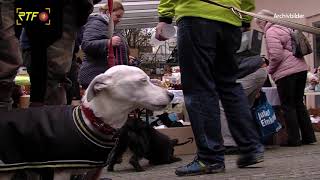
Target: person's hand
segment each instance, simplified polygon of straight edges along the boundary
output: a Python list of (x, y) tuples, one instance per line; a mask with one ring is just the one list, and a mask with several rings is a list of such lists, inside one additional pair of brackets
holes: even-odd
[(132, 64), (136, 58), (132, 56), (129, 55), (129, 64)]
[(262, 63), (261, 68), (263, 68), (268, 67), (268, 66), (264, 61), (263, 64)]
[(251, 29), (251, 24), (246, 22), (242, 22), (241, 31), (242, 32), (250, 31)]
[(317, 79), (312, 79), (310, 80), (310, 84), (311, 84), (315, 85), (319, 83)]
[(121, 42), (121, 38), (118, 36), (113, 36), (112, 39), (112, 46), (119, 46)]
[(155, 38), (159, 40), (160, 41), (164, 41), (169, 39), (163, 37), (162, 35), (161, 37), (161, 31), (162, 33), (163, 27), (164, 27), (166, 23), (164, 22), (159, 22), (156, 27), (156, 29)]

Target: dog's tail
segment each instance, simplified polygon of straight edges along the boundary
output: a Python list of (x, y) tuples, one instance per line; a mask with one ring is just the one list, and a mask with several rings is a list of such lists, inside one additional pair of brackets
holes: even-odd
[(184, 142), (180, 143), (177, 143), (173, 146), (179, 146), (184, 145), (188, 143), (192, 143), (193, 142), (193, 138), (191, 137), (187, 138), (188, 140)]

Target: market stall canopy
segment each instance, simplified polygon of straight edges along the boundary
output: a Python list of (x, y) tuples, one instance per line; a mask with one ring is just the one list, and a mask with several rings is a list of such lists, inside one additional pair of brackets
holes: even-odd
[[(158, 0), (151, 1), (141, 0), (122, 0), (122, 3), (124, 7), (125, 11), (124, 17), (121, 21), (117, 26), (117, 28), (123, 29), (128, 28), (126, 29), (135, 28), (152, 28), (156, 26), (158, 22), (158, 16), (157, 9), (159, 2)], [(94, 12), (98, 12), (100, 6), (101, 6), (107, 3), (107, 0), (102, 0), (99, 4), (95, 5)]]

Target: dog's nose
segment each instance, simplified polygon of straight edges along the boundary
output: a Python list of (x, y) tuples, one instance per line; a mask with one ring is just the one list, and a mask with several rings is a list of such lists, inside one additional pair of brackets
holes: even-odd
[(174, 94), (170, 92), (168, 92), (168, 97), (169, 95), (170, 100), (173, 100), (174, 96)]

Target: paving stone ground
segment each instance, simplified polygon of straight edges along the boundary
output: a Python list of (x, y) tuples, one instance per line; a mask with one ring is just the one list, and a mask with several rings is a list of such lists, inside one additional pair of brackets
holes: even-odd
[[(132, 167), (127, 164), (129, 158), (125, 157), (123, 163), (115, 166), (115, 172), (108, 172), (104, 169), (103, 177), (107, 177), (116, 180), (180, 180), (184, 179), (191, 180), (211, 180), (216, 179), (239, 180), (258, 180), (262, 179), (267, 180), (285, 180), (290, 179), (307, 180), (311, 179), (320, 180), (320, 143), (313, 145), (307, 145), (299, 147), (282, 147), (276, 146), (266, 150), (264, 162), (254, 166), (251, 168), (241, 169), (237, 168), (235, 163), (237, 158), (237, 155), (226, 155), (226, 173), (186, 177), (178, 177), (173, 173), (176, 167), (187, 164), (193, 159), (193, 155), (180, 156), (183, 160), (179, 162), (171, 164), (158, 166), (149, 166), (146, 160), (142, 160), (141, 164), (147, 170), (143, 172), (135, 172)], [(317, 133), (318, 140), (320, 141), (320, 133)]]

